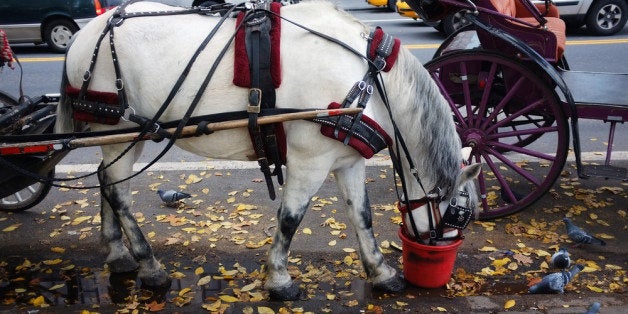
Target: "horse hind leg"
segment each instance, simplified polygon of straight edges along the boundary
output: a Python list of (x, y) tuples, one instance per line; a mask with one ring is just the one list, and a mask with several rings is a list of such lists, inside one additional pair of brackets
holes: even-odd
[(401, 277), (397, 275), (397, 271), (392, 267), (387, 264), (377, 244), (372, 227), (372, 215), (365, 184), (365, 179), (364, 162), (356, 162), (353, 166), (341, 169), (335, 171), (337, 181), (344, 198), (348, 215), (353, 225), (357, 237), (362, 264), (375, 289), (391, 292), (401, 292), (405, 287), (405, 283)]
[[(132, 166), (136, 158), (135, 153), (131, 151), (113, 165), (99, 172), (99, 182), (101, 186), (101, 203), (102, 239), (108, 250), (108, 255), (106, 261), (112, 273), (119, 273), (133, 271), (139, 267), (138, 276), (145, 285), (158, 287), (170, 284), (170, 279), (160, 263), (156, 259), (149, 244), (130, 211), (131, 199), (130, 182), (126, 181), (115, 184), (110, 184), (125, 178), (132, 173)], [(115, 144), (103, 149), (103, 162), (100, 168), (105, 164), (109, 164), (112, 159), (110, 153), (123, 151), (114, 149)], [(124, 245), (122, 237), (123, 231), (129, 241), (131, 251)], [(142, 150), (140, 146), (137, 151)]]

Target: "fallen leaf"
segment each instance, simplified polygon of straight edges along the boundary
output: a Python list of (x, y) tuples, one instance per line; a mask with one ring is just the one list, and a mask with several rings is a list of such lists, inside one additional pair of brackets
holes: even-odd
[(3, 228), (3, 232), (10, 232), (16, 230), (20, 225), (21, 227), (21, 223), (17, 223), (19, 224), (14, 224), (10, 226), (5, 228), (4, 230)]
[(516, 301), (512, 299), (511, 299), (507, 301), (506, 302), (504, 305), (504, 309), (508, 309), (513, 307), (514, 305), (515, 307)]
[(166, 304), (165, 302), (161, 303), (158, 303), (157, 301), (153, 301), (150, 303), (146, 304), (146, 307), (149, 311), (154, 312), (158, 312), (164, 309)]
[(224, 302), (231, 303), (239, 301), (239, 299), (233, 296), (227, 295), (222, 295), (218, 297)]
[(211, 280), (211, 275), (207, 276), (205, 276), (199, 279), (197, 283), (198, 286), (202, 286), (208, 284)]

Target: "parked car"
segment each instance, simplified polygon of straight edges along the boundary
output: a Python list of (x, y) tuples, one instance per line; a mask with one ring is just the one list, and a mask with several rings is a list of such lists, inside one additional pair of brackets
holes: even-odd
[(397, 12), (396, 5), (397, 0), (366, 0), (367, 3), (374, 6), (380, 7), (384, 7), (388, 8), (390, 11)]
[[(561, 19), (565, 21), (568, 28), (573, 29), (579, 28), (586, 25), (588, 31), (595, 35), (612, 35), (622, 30), (625, 26), (628, 20), (628, 0), (551, 0), (558, 8)], [(440, 31), (448, 35), (452, 33), (457, 29), (469, 23), (464, 16), (464, 9), (453, 13), (440, 20), (434, 27)], [(543, 4), (544, 0), (534, 1), (535, 4)]]
[(396, 2), (396, 12), (402, 16), (411, 18), (417, 20), (419, 17), (418, 13), (417, 13), (405, 2), (406, 1), (400, 0)]
[(0, 5), (0, 29), (5, 30), (10, 43), (32, 43), (39, 44), (46, 43), (50, 49), (56, 52), (65, 52), (73, 35), (93, 18), (120, 4), (124, 0), (32, 0), (28, 1), (20, 0), (1, 0)]

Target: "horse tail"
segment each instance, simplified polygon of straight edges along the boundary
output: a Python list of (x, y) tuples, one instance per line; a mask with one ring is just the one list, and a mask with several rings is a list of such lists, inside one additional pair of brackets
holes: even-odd
[(85, 126), (85, 123), (78, 122), (73, 119), (72, 114), (73, 111), (66, 91), (69, 81), (67, 74), (66, 66), (67, 58), (67, 53), (66, 55), (66, 60), (63, 65), (63, 70), (60, 89), (60, 100), (56, 110), (55, 133), (70, 133), (84, 130)]

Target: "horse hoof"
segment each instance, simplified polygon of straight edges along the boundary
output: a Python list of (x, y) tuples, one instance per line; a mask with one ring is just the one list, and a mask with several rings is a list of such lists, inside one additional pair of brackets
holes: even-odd
[(271, 300), (276, 301), (295, 301), (300, 299), (301, 291), (296, 284), (292, 283), (291, 285), (278, 289), (269, 289), (269, 296)]
[(160, 269), (153, 271), (147, 271), (141, 268), (138, 275), (141, 281), (143, 286), (154, 287), (152, 288), (169, 287), (172, 281), (166, 272)]
[(401, 292), (405, 289), (406, 285), (404, 279), (398, 276), (394, 276), (382, 282), (376, 283), (373, 285), (373, 289), (392, 293), (396, 293)]
[(111, 273), (118, 273), (122, 274), (129, 273), (137, 271), (139, 267), (139, 263), (129, 255), (128, 257), (124, 258), (125, 257), (120, 258), (107, 262), (108, 267)]

